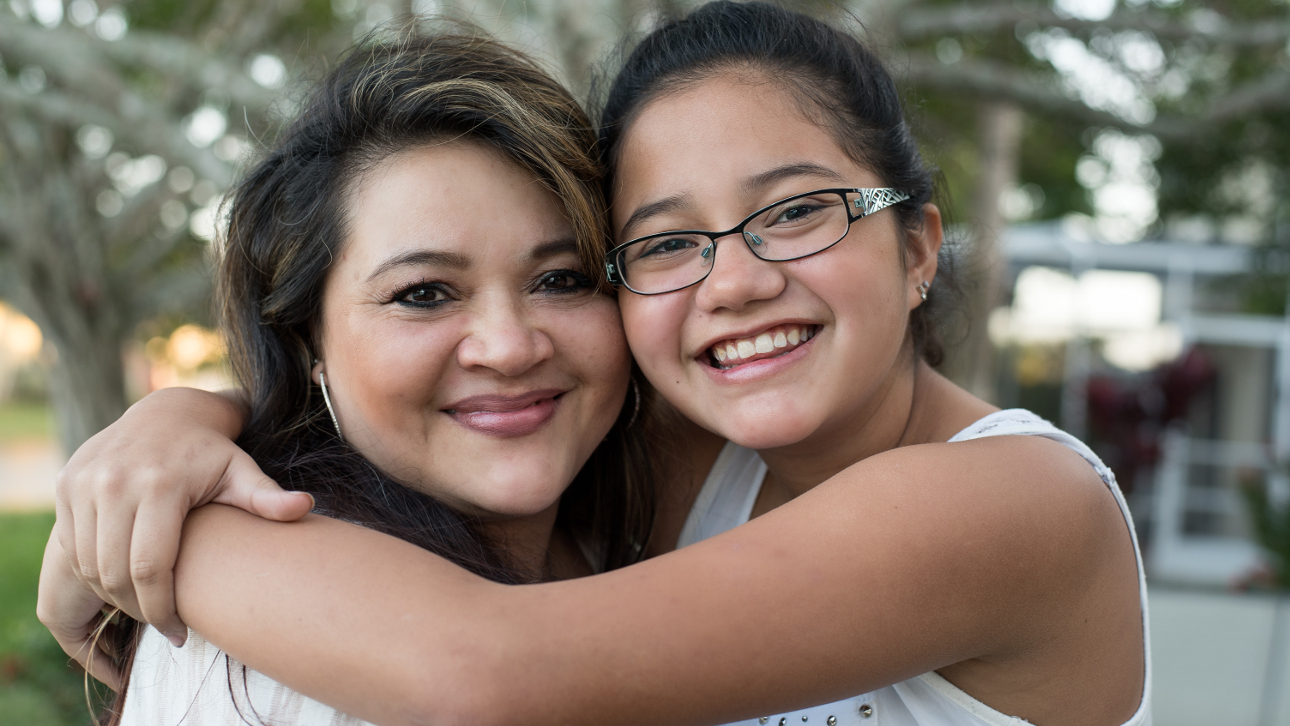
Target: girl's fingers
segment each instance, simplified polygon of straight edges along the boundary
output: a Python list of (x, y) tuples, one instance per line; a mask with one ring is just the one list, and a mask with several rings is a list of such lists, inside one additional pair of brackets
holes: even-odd
[(68, 556), (74, 565), (76, 577), (99, 597), (105, 601), (109, 600), (110, 596), (102, 586), (97, 552), (98, 546), (97, 521), (98, 513), (92, 502), (83, 501), (73, 506), (74, 516), (73, 526), (74, 532), (74, 555), (70, 549)]
[(41, 570), (37, 614), (41, 622), (48, 628), (64, 651), (83, 666), (96, 678), (113, 688), (119, 688), (121, 676), (105, 643), (97, 643), (95, 637), (103, 618), (102, 609), (104, 601), (78, 579), (73, 564), (65, 554), (56, 537), (51, 536), (47, 544)]
[(135, 517), (130, 556), (130, 575), (142, 617), (138, 619), (155, 627), (177, 647), (181, 647), (187, 638), (188, 629), (177, 614), (174, 590), (174, 569), (177, 559), (182, 528), (187, 508), (176, 503), (165, 503), (149, 500), (143, 503)]
[(132, 537), (135, 526), (135, 510), (132, 503), (125, 506), (118, 505), (112, 510), (99, 509), (96, 527), (97, 541), (96, 552), (98, 579), (105, 600), (136, 619), (140, 619), (142, 615), (136, 595), (131, 570)]
[(242, 450), (238, 449), (231, 453), (230, 459), (214, 502), (234, 506), (266, 519), (278, 521), (295, 521), (309, 513), (314, 505), (313, 497), (307, 493), (283, 490), (274, 480), (265, 475), (252, 458)]

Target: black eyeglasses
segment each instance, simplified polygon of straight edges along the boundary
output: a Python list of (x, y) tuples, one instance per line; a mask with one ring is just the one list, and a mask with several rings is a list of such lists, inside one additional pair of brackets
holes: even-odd
[(713, 270), (717, 239), (739, 233), (751, 251), (760, 258), (769, 261), (790, 261), (817, 254), (835, 245), (845, 237), (854, 221), (911, 198), (907, 193), (888, 188), (837, 188), (819, 190), (796, 195), (759, 209), (733, 228), (723, 232), (691, 230), (671, 231), (644, 236), (614, 247), (606, 254), (605, 263), (609, 282), (643, 295), (657, 295), (679, 290), (701, 282)]

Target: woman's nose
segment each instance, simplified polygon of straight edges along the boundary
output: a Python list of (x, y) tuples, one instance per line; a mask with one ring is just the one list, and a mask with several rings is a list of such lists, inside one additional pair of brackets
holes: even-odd
[(754, 254), (741, 237), (732, 235), (718, 241), (720, 250), (713, 248), (714, 257), (708, 262), (714, 266), (710, 274), (699, 286), (696, 295), (696, 304), (702, 309), (709, 312), (721, 309), (740, 311), (748, 304), (756, 301), (772, 299), (784, 290), (786, 281), (779, 264), (761, 259)]
[(520, 376), (539, 363), (552, 357), (555, 350), (550, 338), (526, 319), (522, 305), (514, 301), (494, 301), (484, 304), (469, 334), (459, 344), (457, 352), (458, 363), (465, 369), (487, 368), (506, 376)]

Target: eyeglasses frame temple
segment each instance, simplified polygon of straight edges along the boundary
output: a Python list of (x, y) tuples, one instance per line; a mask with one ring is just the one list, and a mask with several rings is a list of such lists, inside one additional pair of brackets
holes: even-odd
[(849, 207), (847, 212), (851, 222), (870, 215), (901, 202), (911, 199), (910, 195), (892, 188), (857, 188), (850, 191), (859, 195), (858, 199), (854, 200), (853, 205), (856, 209), (862, 209), (862, 214), (852, 216)]

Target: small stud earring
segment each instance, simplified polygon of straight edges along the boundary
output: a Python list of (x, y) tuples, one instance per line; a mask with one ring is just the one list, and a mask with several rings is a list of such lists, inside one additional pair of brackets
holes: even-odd
[(928, 299), (928, 292), (930, 288), (930, 282), (922, 281), (918, 287), (919, 293), (922, 300), (925, 301)]

